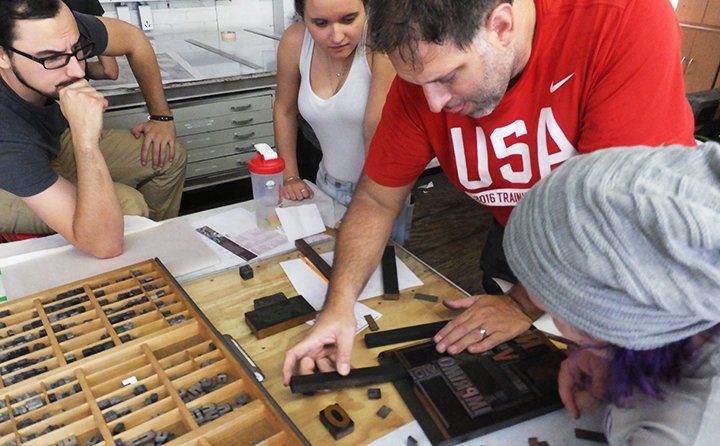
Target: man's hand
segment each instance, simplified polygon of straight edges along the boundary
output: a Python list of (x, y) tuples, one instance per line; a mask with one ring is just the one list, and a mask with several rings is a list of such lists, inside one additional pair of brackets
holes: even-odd
[(559, 394), (564, 405), (573, 418), (579, 418), (581, 410), (592, 410), (606, 400), (608, 388), (608, 375), (609, 371), (607, 359), (602, 354), (591, 348), (583, 348), (573, 352), (561, 365), (558, 380)]
[(156, 121), (150, 120), (146, 122), (138, 125), (130, 130), (137, 140), (144, 134), (144, 140), (141, 151), (141, 162), (143, 166), (147, 164), (149, 152), (152, 152), (152, 168), (157, 169), (162, 168), (168, 162), (172, 162), (175, 154), (175, 149), (174, 147), (176, 135), (175, 128), (173, 121)]
[(287, 386), (298, 362), (299, 364), (299, 372), (304, 375), (311, 374), (316, 371), (327, 372), (335, 370), (342, 375), (347, 375), (351, 367), (351, 359), (352, 345), (355, 333), (355, 319), (353, 313), (343, 314), (337, 314), (325, 309), (320, 315), (314, 326), (310, 329), (303, 340), (292, 348), (286, 354), (283, 369), (283, 382)]
[(73, 140), (76, 146), (96, 147), (100, 138), (103, 127), (103, 113), (108, 104), (103, 95), (92, 87), (85, 79), (81, 79), (59, 90), (59, 104), (63, 115), (67, 120), (72, 131)]
[(510, 296), (480, 295), (445, 301), (444, 304), (451, 309), (462, 309), (466, 310), (451, 321), (434, 336), (437, 351), (441, 353), (457, 354), (467, 349), (471, 353), (481, 353), (517, 336), (527, 330), (533, 322)]

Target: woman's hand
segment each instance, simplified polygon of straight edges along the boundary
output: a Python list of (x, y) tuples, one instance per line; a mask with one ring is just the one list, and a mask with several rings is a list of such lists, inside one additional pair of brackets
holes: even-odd
[(282, 189), (283, 197), (288, 200), (299, 201), (309, 198), (312, 198), (314, 194), (313, 190), (299, 177), (292, 177), (284, 182)]
[(609, 372), (607, 359), (602, 353), (590, 348), (583, 348), (572, 353), (561, 365), (559, 375), (559, 392), (562, 402), (573, 418), (579, 418), (581, 411), (591, 411), (606, 400), (609, 386), (608, 376)]

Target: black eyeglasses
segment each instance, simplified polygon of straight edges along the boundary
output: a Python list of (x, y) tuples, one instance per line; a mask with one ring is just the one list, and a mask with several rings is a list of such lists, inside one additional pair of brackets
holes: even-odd
[(32, 60), (42, 65), (46, 70), (54, 70), (64, 67), (69, 64), (71, 58), (75, 57), (78, 61), (82, 61), (92, 56), (92, 51), (94, 47), (94, 42), (90, 42), (70, 53), (59, 53), (45, 57), (37, 57), (23, 52), (9, 46), (4, 48), (17, 54)]

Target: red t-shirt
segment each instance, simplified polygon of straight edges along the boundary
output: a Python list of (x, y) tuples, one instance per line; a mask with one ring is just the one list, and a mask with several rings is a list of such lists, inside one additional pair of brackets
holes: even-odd
[(365, 173), (379, 184), (395, 188), (415, 181), (433, 157), (437, 157), (445, 173), (456, 186), (490, 210), (500, 223), (505, 224), (513, 207), (530, 187), (571, 156), (608, 147), (639, 145), (659, 146), (673, 144), (694, 145), (692, 113), (685, 95), (680, 60), (680, 31), (675, 14), (667, 0), (536, 0), (537, 20), (530, 59), (519, 80), (505, 95), (494, 112), (480, 119), (443, 112), (431, 113), (421, 87), (396, 78), (388, 95), (379, 126), (373, 139), (365, 166)]

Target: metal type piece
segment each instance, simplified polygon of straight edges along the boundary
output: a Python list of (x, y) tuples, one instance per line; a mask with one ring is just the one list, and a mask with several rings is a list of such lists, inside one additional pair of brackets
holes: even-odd
[(399, 294), (399, 289), (397, 268), (395, 260), (395, 250), (393, 245), (386, 246), (382, 257), (381, 264), (384, 291), (385, 295), (395, 295)]
[(308, 393), (323, 390), (333, 390), (370, 385), (393, 381), (407, 376), (407, 371), (401, 367), (391, 366), (374, 366), (376, 367), (356, 368), (351, 370), (348, 375), (343, 376), (336, 372), (332, 372), (318, 373), (310, 375), (298, 375), (291, 377), (290, 384), (291, 393)]
[(404, 342), (430, 338), (434, 336), (437, 332), (445, 326), (450, 321), (440, 321), (431, 323), (412, 326), (366, 334), (364, 339), (367, 347), (370, 348), (389, 345)]
[(337, 403), (324, 408), (319, 414), (320, 420), (336, 441), (353, 432), (354, 428), (354, 423), (345, 410)]
[(247, 324), (258, 339), (262, 339), (273, 334), (280, 332), (299, 325), (315, 317), (316, 311), (302, 296), (296, 296), (285, 301), (245, 313), (245, 320)]
[(303, 239), (295, 239), (295, 245), (299, 252), (305, 256), (326, 279), (329, 280), (331, 275), (332, 269), (330, 265)]

